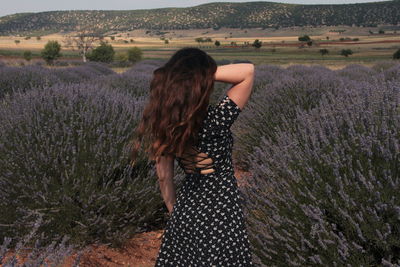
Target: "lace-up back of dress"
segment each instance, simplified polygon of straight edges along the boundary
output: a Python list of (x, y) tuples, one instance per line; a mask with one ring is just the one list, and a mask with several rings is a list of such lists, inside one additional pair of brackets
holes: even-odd
[(227, 94), (215, 106), (209, 105), (207, 115), (202, 126), (199, 131), (198, 136), (198, 142), (185, 149), (181, 157), (176, 157), (179, 164), (186, 174), (208, 174), (213, 172), (218, 173), (228, 173), (233, 174), (232, 155), (233, 137), (230, 128), (238, 116), (241, 110), (232, 99), (231, 100)]
[(199, 151), (196, 147), (192, 146), (189, 150), (184, 152), (182, 157), (178, 157), (180, 161), (180, 163), (186, 173), (192, 173), (207, 174), (211, 173), (215, 171), (213, 162), (214, 163), (213, 159), (206, 154), (206, 153)]

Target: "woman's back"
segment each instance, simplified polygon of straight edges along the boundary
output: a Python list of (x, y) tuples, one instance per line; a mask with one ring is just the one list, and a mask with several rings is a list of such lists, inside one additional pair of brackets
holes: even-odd
[[(242, 203), (233, 169), (232, 158), (233, 139), (231, 127), (238, 117), (247, 100), (245, 95), (250, 94), (252, 83), (252, 72), (249, 71), (249, 79), (238, 81), (224, 96), (217, 105), (208, 107), (207, 114), (198, 134), (198, 144), (185, 153), (181, 158), (177, 158), (178, 164), (186, 173), (185, 179), (179, 191), (164, 233), (159, 253), (156, 262), (156, 267), (163, 266), (216, 266), (220, 267), (227, 266), (244, 267), (253, 266), (249, 240), (246, 230), (244, 216), (242, 210)], [(226, 73), (222, 70), (221, 77)]]

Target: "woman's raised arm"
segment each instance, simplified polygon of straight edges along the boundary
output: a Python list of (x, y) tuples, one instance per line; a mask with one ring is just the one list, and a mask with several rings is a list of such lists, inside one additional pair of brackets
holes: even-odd
[(254, 82), (254, 75), (255, 69), (254, 64), (250, 63), (236, 63), (238, 64), (233, 64), (218, 66), (215, 75), (215, 80), (217, 81), (229, 83), (233, 84), (231, 88), (227, 92), (228, 97), (232, 99), (242, 111), (251, 95), (252, 89)]

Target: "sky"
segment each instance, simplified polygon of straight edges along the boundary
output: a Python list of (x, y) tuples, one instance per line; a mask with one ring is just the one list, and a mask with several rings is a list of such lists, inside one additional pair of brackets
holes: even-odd
[[(24, 12), (35, 12), (59, 10), (123, 10), (148, 9), (170, 7), (187, 7), (194, 6), (206, 3), (217, 2), (251, 2), (253, 1), (235, 0), (217, 0), (213, 1), (207, 0), (148, 0), (144, 1), (136, 0), (72, 0), (65, 1), (57, 0), (0, 0), (1, 7), (0, 10), (0, 16)], [(274, 1), (267, 1), (270, 2), (304, 4), (346, 4), (355, 3), (378, 2), (383, 2), (379, 0), (317, 0), (278, 0)]]

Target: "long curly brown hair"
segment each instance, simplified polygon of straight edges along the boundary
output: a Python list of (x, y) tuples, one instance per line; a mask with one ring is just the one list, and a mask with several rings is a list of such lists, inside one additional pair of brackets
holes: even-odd
[(186, 146), (196, 144), (198, 132), (208, 109), (210, 96), (214, 88), (214, 76), (217, 69), (217, 65), (214, 59), (201, 49), (190, 47), (185, 47), (175, 52), (171, 58), (161, 67), (153, 71), (153, 78), (150, 84), (150, 93), (149, 100), (144, 108), (142, 117), (136, 129), (131, 143), (132, 147), (131, 152), (131, 165), (134, 165), (141, 146), (151, 161), (155, 161), (158, 156), (165, 155), (175, 155), (181, 157)]

